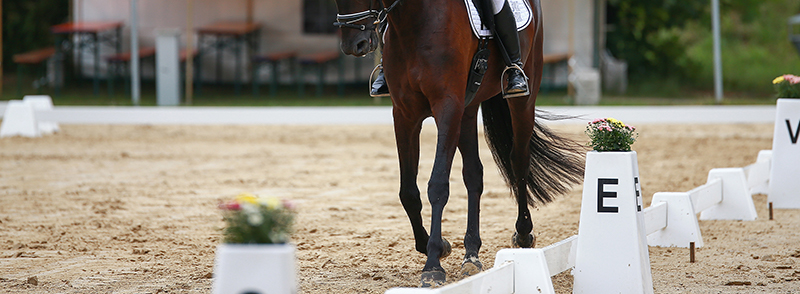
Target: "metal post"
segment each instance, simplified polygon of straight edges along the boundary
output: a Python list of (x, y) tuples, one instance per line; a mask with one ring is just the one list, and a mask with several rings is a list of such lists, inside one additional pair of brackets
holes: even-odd
[(721, 52), (720, 43), (719, 0), (712, 0), (712, 20), (713, 42), (714, 66), (714, 78), (715, 100), (717, 104), (721, 103), (723, 99), (722, 78)]
[(194, 86), (194, 55), (192, 54), (194, 50), (193, 35), (193, 0), (187, 0), (187, 11), (186, 46), (185, 76), (185, 95), (184, 104), (189, 105), (193, 104)]
[(138, 28), (138, 0), (131, 0), (131, 59), (130, 63), (131, 81), (131, 92), (133, 105), (138, 106), (140, 103), (140, 76), (139, 72), (140, 68), (139, 61)]

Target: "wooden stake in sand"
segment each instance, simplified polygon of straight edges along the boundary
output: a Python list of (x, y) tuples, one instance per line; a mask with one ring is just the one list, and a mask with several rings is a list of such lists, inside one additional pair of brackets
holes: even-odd
[(695, 242), (690, 242), (689, 246), (690, 252), (690, 263), (694, 263), (695, 261)]
[(771, 202), (768, 203), (769, 215), (769, 220), (774, 220), (773, 215), (773, 203)]

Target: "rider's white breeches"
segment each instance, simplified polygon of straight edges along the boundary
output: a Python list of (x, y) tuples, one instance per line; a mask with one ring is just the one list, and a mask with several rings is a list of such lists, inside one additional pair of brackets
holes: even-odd
[(492, 2), (493, 14), (493, 15), (497, 15), (503, 7), (506, 1), (507, 0), (489, 0)]

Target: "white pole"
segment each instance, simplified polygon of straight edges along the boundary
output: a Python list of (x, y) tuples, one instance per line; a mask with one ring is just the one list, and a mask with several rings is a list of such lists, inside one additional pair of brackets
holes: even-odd
[(131, 77), (131, 92), (133, 105), (138, 106), (140, 103), (140, 90), (139, 59), (138, 30), (138, 0), (130, 0), (131, 6), (131, 61), (130, 65)]
[(712, 20), (713, 42), (714, 66), (714, 78), (715, 100), (717, 104), (721, 103), (723, 99), (722, 78), (721, 52), (720, 47), (720, 43), (719, 0), (712, 0)]

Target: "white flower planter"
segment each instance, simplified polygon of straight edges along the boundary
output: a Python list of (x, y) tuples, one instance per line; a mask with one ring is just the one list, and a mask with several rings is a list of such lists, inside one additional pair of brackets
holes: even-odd
[(773, 203), (774, 208), (800, 208), (800, 181), (796, 180), (800, 172), (800, 129), (800, 99), (782, 98), (777, 100), (777, 106), (773, 136), (772, 157), (769, 185), (768, 201)]
[(647, 240), (645, 232), (637, 156), (636, 151), (624, 152), (600, 152), (592, 151), (587, 153), (579, 229), (575, 260), (573, 294), (606, 292), (623, 293), (653, 293), (653, 288)]
[(221, 244), (217, 248), (214, 272), (213, 293), (218, 294), (243, 294), (247, 293), (254, 294), (292, 294), (297, 293), (295, 249), (293, 245), (287, 244)]

